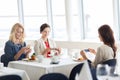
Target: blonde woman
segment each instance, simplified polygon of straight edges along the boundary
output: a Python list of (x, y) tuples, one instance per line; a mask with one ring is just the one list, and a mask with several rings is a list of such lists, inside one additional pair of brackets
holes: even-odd
[(27, 57), (28, 55), (31, 51), (31, 50), (27, 45), (26, 47), (26, 43), (24, 41), (24, 29), (22, 25), (18, 23), (14, 24), (11, 30), (10, 37), (9, 35), (9, 40), (6, 42), (4, 50), (5, 54), (4, 53), (1, 57), (1, 62), (5, 63), (4, 64), (4, 66), (7, 66), (9, 62), (9, 61), (20, 60)]

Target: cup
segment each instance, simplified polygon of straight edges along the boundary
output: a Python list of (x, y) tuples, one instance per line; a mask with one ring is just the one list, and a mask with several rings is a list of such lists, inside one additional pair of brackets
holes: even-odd
[(51, 63), (59, 63), (59, 56), (52, 56), (51, 59)]
[(41, 63), (43, 60), (44, 56), (42, 55), (38, 55), (37, 58), (38, 58), (38, 62)]
[(77, 52), (74, 53), (74, 58), (77, 59), (80, 57), (80, 54)]

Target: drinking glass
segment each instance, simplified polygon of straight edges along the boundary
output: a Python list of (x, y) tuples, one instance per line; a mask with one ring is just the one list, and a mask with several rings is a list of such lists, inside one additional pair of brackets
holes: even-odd
[(98, 80), (108, 80), (109, 68), (107, 64), (98, 64), (97, 66), (97, 70), (96, 75)]
[(120, 80), (120, 76), (116, 73), (115, 72), (115, 66), (109, 66), (109, 76), (108, 74), (109, 78), (108, 76), (109, 80)]

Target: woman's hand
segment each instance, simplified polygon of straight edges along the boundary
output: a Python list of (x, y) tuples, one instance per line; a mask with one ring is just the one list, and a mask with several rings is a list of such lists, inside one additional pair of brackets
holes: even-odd
[(86, 60), (87, 58), (83, 50), (81, 50), (80, 53), (82, 57)]
[(50, 52), (50, 48), (46, 48), (45, 50), (45, 54), (46, 53)]
[(50, 48), (46, 48), (42, 54), (45, 56), (46, 56), (48, 52), (50, 52), (51, 49)]
[(22, 54), (26, 54), (26, 58), (31, 51), (31, 49), (27, 47), (22, 47), (14, 57), (15, 60), (19, 60), (18, 59)]
[(20, 51), (22, 55), (24, 53), (25, 55), (27, 47), (22, 47)]
[(31, 52), (31, 49), (27, 47), (22, 47), (20, 51), (22, 55), (23, 53), (26, 54), (27, 54)]
[(25, 52), (28, 56), (29, 53), (31, 53), (31, 49), (30, 48), (26, 48)]
[(61, 48), (55, 48), (56, 52), (57, 50), (60, 55), (61, 52)]
[(94, 49), (90, 48), (88, 48), (91, 53), (96, 54), (96, 51)]

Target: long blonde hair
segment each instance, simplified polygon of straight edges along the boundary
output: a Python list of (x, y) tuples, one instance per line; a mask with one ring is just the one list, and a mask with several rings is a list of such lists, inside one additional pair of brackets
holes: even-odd
[(12, 28), (10, 33), (9, 40), (13, 42), (14, 44), (16, 40), (15, 32), (16, 33), (18, 28), (21, 28), (23, 31), (22, 36), (20, 40), (21, 45), (24, 41), (24, 39), (25, 35), (23, 26), (19, 23), (15, 23), (17, 24), (14, 24)]

